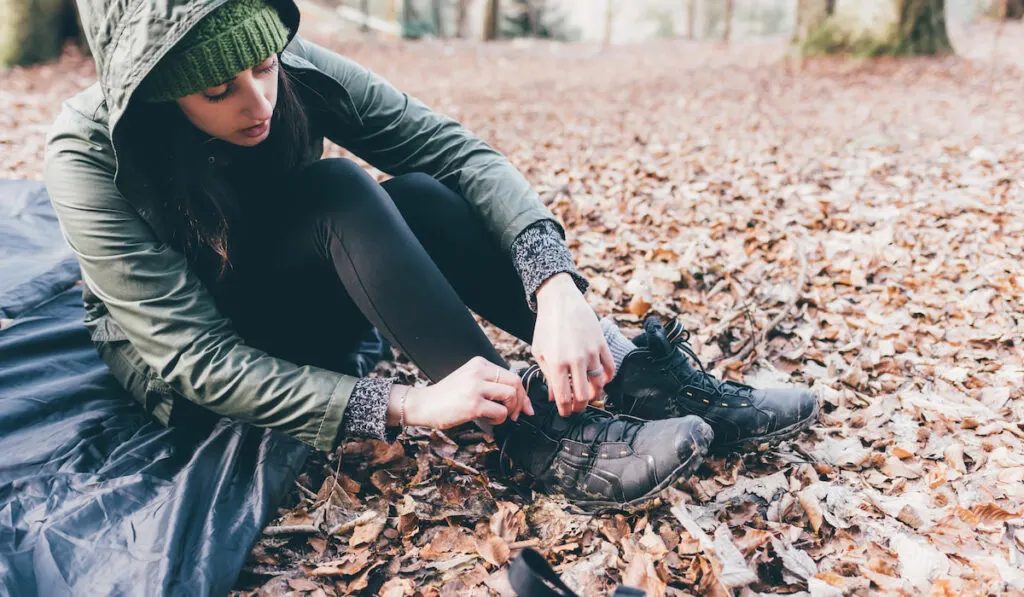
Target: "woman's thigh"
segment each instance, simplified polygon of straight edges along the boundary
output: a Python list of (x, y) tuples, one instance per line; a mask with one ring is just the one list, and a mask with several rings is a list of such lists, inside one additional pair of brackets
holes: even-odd
[(253, 248), (220, 300), (238, 332), (247, 343), (272, 355), (302, 365), (311, 365), (346, 373), (351, 366), (350, 355), (372, 331), (372, 326), (353, 301), (331, 266), (318, 251), (313, 250), (311, 239), (316, 233), (302, 202), (282, 201), (282, 209), (271, 225), (263, 227), (259, 247)]
[[(371, 328), (371, 322), (381, 318), (382, 330), (401, 347), (424, 358), (421, 350), (412, 348), (426, 342), (434, 346), (428, 352), (445, 351), (445, 343), (460, 346), (459, 337), (472, 346), (483, 343), (494, 352), (475, 324), (459, 335), (461, 319), (445, 316), (468, 306), (489, 321), (528, 342), (532, 335), (535, 316), (526, 304), (519, 275), (466, 200), (426, 174), (407, 174), (378, 185), (349, 160), (334, 159), (315, 164), (295, 177), (291, 196), (280, 202), (281, 210), (264, 218), (265, 231), (254, 249), (262, 255), (239, 273), (241, 283), (233, 289), (234, 320), (248, 342), (273, 354), (301, 363), (330, 367), (331, 357), (348, 353)], [(458, 295), (440, 302), (439, 284), (419, 269), (438, 269)], [(415, 272), (409, 270), (411, 260), (388, 253), (426, 251)], [(341, 257), (332, 236), (344, 237), (346, 249)], [(396, 214), (408, 227), (381, 224)], [(346, 289), (346, 283), (362, 293), (356, 302)], [(427, 322), (447, 322), (441, 335), (432, 332), (437, 326)], [(411, 284), (412, 277), (424, 282), (421, 287)], [(386, 281), (410, 278), (410, 284)], [(372, 317), (366, 317), (361, 309), (370, 309)], [(381, 201), (393, 204), (390, 208), (376, 203)]]
[(521, 279), (511, 260), (467, 200), (435, 179), (424, 174), (411, 174), (387, 180), (382, 185), (394, 202), (418, 240), (465, 303), (483, 318), (527, 343), (531, 343), (537, 315), (527, 306)]

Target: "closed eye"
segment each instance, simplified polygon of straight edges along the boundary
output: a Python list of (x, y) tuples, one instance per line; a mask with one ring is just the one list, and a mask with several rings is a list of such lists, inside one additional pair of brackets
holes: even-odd
[(224, 99), (230, 95), (231, 88), (230, 84), (224, 84), (225, 89), (222, 93), (215, 95), (204, 94), (204, 96), (209, 102), (215, 103)]
[[(278, 64), (278, 59), (276, 55), (273, 55), (252, 70), (256, 75), (264, 75), (276, 71)], [(213, 104), (229, 97), (233, 89), (233, 84), (234, 78), (233, 78), (222, 84), (226, 88), (223, 92), (213, 95), (204, 93), (204, 97)]]

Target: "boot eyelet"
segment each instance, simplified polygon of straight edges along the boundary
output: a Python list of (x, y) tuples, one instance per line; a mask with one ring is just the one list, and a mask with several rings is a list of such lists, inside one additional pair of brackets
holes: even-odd
[(710, 401), (706, 399), (704, 399), (703, 402), (707, 404), (710, 404)]

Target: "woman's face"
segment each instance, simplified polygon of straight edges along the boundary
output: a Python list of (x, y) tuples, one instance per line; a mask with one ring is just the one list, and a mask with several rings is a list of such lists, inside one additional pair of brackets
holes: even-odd
[(277, 100), (279, 59), (277, 55), (273, 55), (262, 63), (248, 70), (238, 73), (231, 79), (219, 85), (176, 99), (177, 104), (193, 125), (211, 136), (241, 146), (254, 146), (266, 139), (270, 131), (271, 120)]

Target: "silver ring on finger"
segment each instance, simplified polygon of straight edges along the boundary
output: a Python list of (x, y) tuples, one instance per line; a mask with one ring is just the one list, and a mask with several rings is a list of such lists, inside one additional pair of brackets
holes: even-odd
[(602, 375), (604, 369), (600, 368), (595, 368), (597, 369), (587, 370), (585, 374), (589, 377), (596, 377)]

